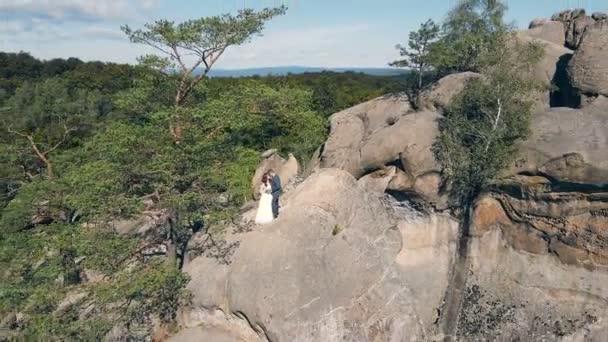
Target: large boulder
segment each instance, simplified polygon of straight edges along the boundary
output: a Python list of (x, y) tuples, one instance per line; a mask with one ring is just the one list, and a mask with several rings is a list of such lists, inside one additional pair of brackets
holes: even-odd
[(587, 27), (595, 23), (595, 20), (590, 17), (586, 16), (582, 16), (575, 19), (570, 22), (566, 36), (566, 47), (576, 50), (581, 42), (584, 33)]
[(365, 139), (371, 134), (377, 130), (385, 128), (394, 124), (411, 110), (410, 102), (407, 96), (403, 94), (392, 94), (383, 96), (347, 109), (332, 115), (330, 119), (330, 133), (328, 139), (324, 145), (321, 155), (320, 168), (340, 168), (347, 171), (358, 178), (365, 173), (361, 166), (361, 159), (360, 152)]
[[(441, 116), (437, 111), (410, 112), (409, 103), (404, 95), (391, 95), (382, 97), (333, 115), (331, 119), (331, 132), (322, 152), (320, 168), (339, 168), (347, 171), (358, 179), (368, 174), (383, 169), (387, 166), (396, 166), (405, 174), (409, 181), (402, 184), (412, 184), (411, 190), (421, 189), (421, 195), (433, 204), (441, 202), (437, 187), (429, 186), (429, 177), (436, 177), (441, 170), (432, 153), (432, 146), (438, 133), (438, 122)], [(455, 96), (454, 92), (449, 95), (444, 94), (442, 100), (449, 101), (449, 96)], [(418, 177), (424, 178), (417, 182)], [(415, 183), (421, 185), (416, 188)]]
[(434, 84), (430, 89), (423, 91), (420, 97), (420, 107), (429, 110), (445, 109), (450, 103), (452, 99), (462, 91), (470, 80), (479, 78), (482, 75), (472, 72), (465, 72), (448, 75), (444, 77)]
[(442, 116), (433, 110), (408, 114), (402, 117), (394, 124), (377, 131), (367, 136), (360, 149), (360, 168), (361, 172), (376, 170), (390, 163), (399, 162), (406, 172), (414, 177), (433, 171), (439, 171), (439, 166), (435, 160), (431, 149), (438, 132), (438, 121)]
[(549, 22), (547, 18), (542, 18), (542, 17), (540, 18), (536, 18), (531, 21), (528, 28), (531, 29), (544, 25)]
[[(543, 57), (537, 64), (532, 71), (532, 77), (537, 80), (545, 84), (547, 90), (539, 94), (534, 94), (535, 106), (536, 109), (548, 108), (554, 106), (574, 106), (578, 105), (578, 98), (573, 94), (567, 73), (568, 63), (572, 57), (573, 51), (562, 46), (533, 36), (530, 30), (518, 32), (515, 37), (520, 44), (535, 43), (541, 45), (544, 51)], [(552, 88), (557, 87), (557, 89)]]
[(533, 71), (533, 76), (537, 79), (544, 82), (549, 85), (555, 76), (560, 59), (567, 55), (571, 55), (573, 51), (562, 46), (536, 37), (530, 34), (529, 30), (524, 31), (519, 31), (516, 36), (516, 37), (520, 43), (535, 43), (540, 44), (543, 48), (545, 54)]
[[(364, 189), (349, 173), (336, 169), (321, 169), (300, 184), (284, 207), (280, 217), (270, 225), (254, 228), (251, 232), (232, 235), (226, 239), (239, 241), (240, 245), (228, 262), (200, 256), (187, 263), (183, 269), (192, 277), (188, 287), (193, 296), (191, 307), (180, 314), (180, 324), (184, 332), (176, 335), (173, 341), (204, 340), (204, 333), (212, 323), (213, 331), (223, 338), (231, 337), (238, 342), (244, 336), (256, 334), (269, 341), (375, 341), (434, 340), (436, 314), (449, 280), (449, 275), (455, 252), (457, 222), (445, 215), (424, 215), (411, 210), (396, 211), (390, 203)], [(227, 317), (219, 324), (217, 317)], [(209, 323), (209, 315), (216, 317)]]
[(608, 19), (608, 14), (603, 12), (596, 12), (592, 14), (592, 18), (597, 21), (604, 20)]
[(593, 16), (587, 16), (584, 9), (575, 9), (573, 10), (568, 10), (554, 14), (552, 18), (553, 22), (562, 24), (565, 31), (565, 46), (574, 50), (578, 49), (587, 27), (592, 25), (597, 21), (604, 21), (606, 18), (606, 14), (599, 12), (593, 13)]
[(534, 38), (539, 39), (553, 43), (560, 46), (564, 46), (566, 39), (566, 32), (563, 24), (559, 22), (555, 21), (550, 21), (539, 25), (534, 22), (530, 24), (530, 28), (524, 31), (526, 35)]
[(566, 23), (567, 23), (580, 17), (585, 16), (586, 12), (584, 9), (578, 8), (580, 9), (570, 9), (562, 11), (563, 12), (555, 13), (551, 18), (551, 20), (556, 21), (560, 21)]
[(594, 24), (587, 27), (581, 42), (569, 65), (569, 72), (573, 86), (585, 94), (600, 95), (608, 96), (608, 22), (604, 21), (599, 21)]
[(521, 144), (520, 155), (510, 173), (523, 173), (546, 174), (561, 182), (603, 185), (608, 184), (608, 114), (608, 99), (600, 96), (590, 105), (582, 109), (560, 108), (554, 108), (535, 113), (532, 118), (531, 130), (532, 134), (530, 138)]
[(254, 198), (260, 198), (259, 189), (261, 184), (261, 180), (264, 174), (271, 169), (278, 175), (281, 180), (282, 186), (284, 187), (300, 173), (300, 166), (296, 158), (290, 153), (287, 160), (281, 157), (276, 150), (268, 150), (262, 154), (262, 159), (253, 176), (251, 185)]

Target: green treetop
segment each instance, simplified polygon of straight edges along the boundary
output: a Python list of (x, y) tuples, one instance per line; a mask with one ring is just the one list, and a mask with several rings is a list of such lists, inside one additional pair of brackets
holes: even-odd
[(423, 75), (429, 66), (430, 46), (439, 36), (440, 28), (433, 20), (430, 19), (423, 23), (417, 31), (410, 32), (409, 37), (408, 46), (397, 45), (396, 48), (400, 51), (400, 55), (406, 58), (395, 61), (389, 64), (395, 66), (412, 68), (417, 74), (418, 78), (417, 89), (421, 89), (423, 85)]
[[(227, 14), (190, 20), (178, 24), (167, 20), (160, 20), (145, 25), (144, 29), (133, 30), (126, 24), (122, 29), (132, 42), (147, 45), (155, 49), (159, 53), (155, 55), (147, 55), (140, 58), (140, 62), (155, 69), (169, 77), (177, 76), (175, 90), (174, 103), (175, 107), (182, 106), (192, 91), (206, 76), (228, 47), (242, 44), (250, 40), (252, 36), (261, 32), (264, 27), (265, 22), (278, 15), (284, 14), (287, 8), (283, 7), (264, 9), (258, 12), (251, 9), (240, 10), (236, 16)], [(180, 124), (171, 127), (171, 132), (178, 143), (182, 134)], [(172, 75), (172, 71), (176, 71), (178, 75)], [(202, 68), (202, 72), (197, 72), (198, 68)]]

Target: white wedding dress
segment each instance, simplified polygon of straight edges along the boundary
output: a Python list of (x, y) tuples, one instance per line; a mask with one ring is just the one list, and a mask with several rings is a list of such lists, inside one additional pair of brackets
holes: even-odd
[(261, 197), (260, 199), (258, 209), (255, 220), (255, 223), (261, 225), (269, 223), (274, 219), (272, 211), (272, 200), (271, 189), (270, 185), (261, 184), (260, 189)]

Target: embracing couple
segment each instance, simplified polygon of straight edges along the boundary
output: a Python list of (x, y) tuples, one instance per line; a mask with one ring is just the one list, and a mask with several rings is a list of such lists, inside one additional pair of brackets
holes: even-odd
[(255, 220), (256, 224), (265, 224), (269, 223), (278, 217), (279, 211), (279, 197), (282, 189), (280, 179), (273, 170), (268, 170), (262, 177), (260, 188), (260, 192), (261, 196)]

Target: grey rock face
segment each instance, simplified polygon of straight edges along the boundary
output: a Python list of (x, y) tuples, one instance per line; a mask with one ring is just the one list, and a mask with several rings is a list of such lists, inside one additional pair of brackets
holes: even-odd
[(564, 46), (566, 41), (566, 32), (564, 26), (561, 22), (553, 21), (549, 21), (542, 25), (535, 26), (531, 25), (529, 29), (524, 31), (528, 36), (550, 42), (556, 44), (560, 46)]
[(571, 58), (573, 51), (561, 45), (540, 38), (536, 30), (526, 30), (517, 32), (515, 37), (520, 44), (534, 43), (539, 44), (544, 48), (544, 55), (532, 71), (531, 76), (547, 85), (547, 89), (552, 85), (560, 86), (559, 90), (548, 90), (540, 94), (533, 94), (536, 109), (548, 108), (557, 104), (559, 105), (577, 101), (569, 99), (573, 96), (567, 73), (567, 65)]
[[(192, 329), (206, 321), (203, 317), (218, 308), (223, 314), (243, 316), (253, 330), (273, 341), (430, 341), (435, 335), (433, 322), (448, 281), (448, 276), (454, 253), (457, 223), (445, 215), (420, 216), (400, 215), (380, 198), (360, 187), (350, 174), (338, 169), (322, 169), (303, 182), (289, 198), (279, 219), (270, 225), (254, 228), (252, 232), (228, 237), (241, 241), (228, 266), (202, 255), (185, 265), (185, 271), (193, 278), (188, 286), (194, 295), (193, 307), (182, 315), (182, 326)], [(223, 330), (234, 330), (234, 337), (245, 333), (239, 328), (231, 328), (230, 318), (221, 323)], [(177, 338), (173, 341), (189, 340)]]
[(356, 177), (362, 176), (365, 172), (362, 163), (360, 152), (368, 136), (377, 131), (393, 125), (409, 112), (411, 108), (407, 96), (403, 94), (391, 94), (361, 104), (332, 115), (330, 119), (331, 128), (329, 137), (324, 146), (320, 166), (324, 168), (339, 168), (347, 171)]
[(608, 19), (608, 14), (601, 12), (596, 12), (592, 14), (592, 18), (597, 21)]
[[(457, 222), (447, 216), (400, 209), (369, 192), (347, 173), (336, 169), (322, 169), (300, 184), (286, 204), (282, 216), (271, 225), (254, 228), (251, 232), (231, 235), (227, 239), (241, 243), (228, 264), (202, 255), (186, 264), (185, 271), (193, 278), (188, 286), (194, 296), (192, 306), (180, 314), (181, 331), (170, 341), (191, 341), (210, 339), (236, 341), (440, 341), (448, 332), (459, 341), (482, 340), (508, 340), (514, 336), (527, 340), (572, 341), (601, 341), (608, 328), (608, 286), (608, 254), (604, 248), (607, 202), (597, 194), (561, 193), (546, 178), (526, 176), (517, 179), (519, 198), (502, 191), (477, 201), (472, 218), (469, 247), (463, 252), (456, 252)], [(442, 306), (444, 295), (452, 282), (452, 274), (457, 258), (464, 258), (465, 281), (459, 290), (463, 295), (455, 317), (443, 317), (448, 310)], [(439, 331), (437, 320), (457, 319), (454, 332)]]
[(551, 18), (551, 20), (556, 21), (568, 22), (582, 16), (585, 16), (586, 12), (584, 9), (570, 9), (554, 14)]
[(546, 18), (534, 18), (530, 23), (528, 28), (531, 29), (542, 26), (549, 22)]
[(554, 108), (533, 114), (532, 129), (532, 135), (526, 142), (522, 143), (521, 154), (513, 171), (518, 172), (544, 173), (560, 181), (577, 183), (602, 185), (608, 183), (608, 117), (606, 113), (608, 109), (608, 98), (600, 97), (590, 105), (580, 110), (567, 108)]
[[(322, 152), (320, 168), (339, 168), (347, 171), (357, 178), (392, 165), (398, 165), (411, 180), (413, 186), (419, 177), (427, 176), (419, 181), (420, 185), (428, 182), (428, 175), (439, 173), (439, 167), (434, 158), (431, 148), (438, 131), (438, 121), (441, 117), (437, 111), (410, 112), (410, 106), (406, 95), (388, 95), (367, 102), (335, 114), (331, 117), (331, 132)], [(437, 188), (424, 185), (419, 187), (422, 196), (434, 204), (442, 206), (443, 200), (437, 192)], [(442, 100), (448, 102), (454, 91), (445, 91), (450, 94), (442, 94)]]
[(608, 279), (608, 261), (605, 240), (607, 236), (604, 228), (608, 222), (608, 218), (597, 213), (608, 208), (601, 194), (582, 194), (575, 191), (561, 192), (546, 181), (541, 183), (550, 187), (538, 188), (540, 177), (523, 177), (515, 182), (519, 188), (516, 195), (500, 193), (485, 197), (477, 202), (472, 220), (468, 265), (470, 270), (458, 324), (458, 334), (463, 340), (520, 338), (535, 341), (602, 341), (608, 328), (606, 321), (608, 317), (608, 288), (604, 285)]
[(608, 22), (602, 21), (598, 21), (592, 25), (588, 26), (585, 32), (581, 42), (569, 65), (569, 72), (573, 86), (585, 94), (608, 96)]
[(437, 110), (446, 108), (455, 96), (461, 92), (469, 81), (481, 77), (480, 74), (472, 72), (466, 72), (462, 73), (452, 74), (442, 78), (428, 90), (423, 92), (421, 95), (421, 107), (430, 110)]
[(576, 50), (579, 46), (582, 39), (584, 33), (587, 27), (595, 23), (595, 21), (591, 17), (585, 16), (581, 16), (569, 22), (568, 27), (566, 38), (566, 47)]

